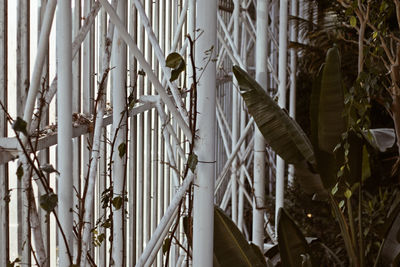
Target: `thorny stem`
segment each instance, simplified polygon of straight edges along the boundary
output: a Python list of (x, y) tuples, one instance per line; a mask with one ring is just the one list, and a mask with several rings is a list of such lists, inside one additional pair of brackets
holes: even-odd
[[(188, 38), (190, 47), (190, 59), (192, 67), (193, 73), (193, 82), (190, 88), (190, 97), (189, 120), (189, 127), (191, 131), (192, 137), (192, 141), (189, 146), (189, 156), (194, 155), (194, 150), (196, 135), (197, 111), (197, 85), (196, 70), (194, 58), (194, 42), (188, 33), (187, 38)], [(188, 213), (188, 218), (187, 249), (185, 250), (187, 254), (187, 264), (189, 267), (190, 246), (192, 223), (191, 217), (192, 207), (192, 187), (193, 183), (190, 184), (188, 191), (189, 204)], [(179, 224), (180, 216), (180, 212), (183, 200), (183, 199), (179, 202), (178, 211), (178, 216), (175, 224), (173, 229), (170, 234), (170, 241), (175, 235), (175, 233)], [(165, 262), (164, 266), (168, 267), (168, 263), (170, 251), (171, 246), (169, 246), (166, 256)], [(184, 170), (183, 175), (183, 179), (185, 179), (188, 173), (190, 165), (187, 163)], [(211, 58), (207, 63), (210, 62)]]
[[(47, 193), (49, 193), (49, 188), (45, 186), (45, 184), (43, 181), (43, 174), (35, 165), (35, 164), (30, 157), (30, 155), (23, 143), (19, 135), (19, 133), (14, 130), (16, 137), (26, 159), (27, 159), (28, 163), (35, 172), (41, 182), (42, 182)], [(66, 236), (62, 228), (57, 215), (54, 209), (52, 211), (61, 234), (62, 234), (63, 240), (66, 246), (68, 256), (70, 260), (70, 261), (72, 265), (73, 260), (67, 240)], [(3, 103), (0, 100), (0, 105), (4, 112), (5, 112), (7, 119), (11, 124), (13, 120), (12, 118), (6, 109)], [(28, 135), (27, 138), (28, 139), (31, 146), (33, 145), (30, 141), (30, 137)], [(35, 154), (36, 153), (33, 153), (36, 160), (38, 160)]]

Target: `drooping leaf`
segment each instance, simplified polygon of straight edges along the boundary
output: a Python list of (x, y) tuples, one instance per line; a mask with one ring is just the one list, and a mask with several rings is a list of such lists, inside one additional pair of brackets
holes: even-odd
[(262, 88), (252, 77), (238, 66), (234, 66), (233, 69), (234, 74), (239, 84), (242, 96), (246, 103), (249, 113), (253, 116), (256, 123), (266, 141), (275, 151), (280, 156), (286, 161), (291, 164), (299, 163), (305, 160), (314, 165), (315, 159), (312, 145), (299, 125), (283, 110), (277, 104)]
[(184, 61), (183, 57), (178, 53), (174, 52), (173, 52), (169, 54), (166, 59), (166, 66), (173, 69), (178, 68), (182, 61)]
[(166, 66), (172, 69), (171, 74), (170, 80), (171, 82), (177, 80), (181, 72), (185, 71), (186, 68), (184, 59), (183, 58), (181, 55), (175, 52), (174, 52), (170, 54), (169, 54), (166, 59)]
[(345, 107), (344, 104), (344, 96), (342, 84), (340, 56), (338, 48), (335, 46), (328, 50), (326, 57), (325, 65), (322, 73), (321, 82), (321, 88), (319, 106), (318, 132), (319, 148), (329, 153), (333, 153), (333, 150), (340, 141), (341, 135), (346, 129), (346, 123), (342, 115)]
[(56, 172), (57, 174), (61, 174), (52, 166), (54, 165), (50, 164), (46, 163), (47, 164), (44, 164), (40, 166), (40, 170), (41, 170), (47, 173), (52, 173)]
[(164, 241), (163, 245), (162, 246), (162, 251), (164, 255), (166, 254), (169, 249), (171, 245), (171, 238), (166, 238)]
[(196, 154), (195, 153), (191, 153), (188, 158), (187, 163), (191, 171), (194, 173), (198, 162), (198, 158)]
[(395, 144), (396, 138), (394, 129), (390, 128), (378, 128), (376, 129), (369, 129), (368, 132), (363, 132), (363, 134), (365, 138), (370, 144), (372, 146), (377, 149), (381, 152), (384, 152)]
[(311, 138), (311, 142), (314, 148), (314, 151), (317, 164), (317, 170), (320, 177), (325, 188), (329, 190), (336, 184), (336, 176), (337, 166), (335, 158), (333, 154), (324, 151), (319, 148), (318, 135), (319, 106), (320, 100), (321, 90), (322, 68), (313, 82), (312, 87), (312, 91), (310, 99), (310, 120)]
[(118, 210), (122, 207), (124, 200), (122, 196), (118, 196), (114, 198), (113, 197), (112, 204), (116, 210)]
[(24, 173), (23, 167), (21, 162), (18, 167), (16, 173), (18, 179), (21, 179)]
[(278, 244), (281, 257), (282, 266), (291, 267), (302, 267), (303, 259), (302, 255), (309, 256), (311, 255), (311, 251), (304, 236), (294, 221), (290, 217), (283, 208), (280, 208), (278, 212)]
[(119, 156), (121, 158), (123, 158), (126, 153), (126, 143), (124, 142), (122, 143), (118, 146)]
[(244, 266), (253, 267), (265, 267), (266, 263), (264, 257), (259, 257), (250, 244), (248, 243), (243, 235), (233, 222), (225, 215), (223, 211), (216, 207), (214, 209), (214, 262), (216, 262), (222, 267), (246, 267)]
[(24, 134), (25, 135), (29, 134), (27, 132), (27, 122), (21, 118), (19, 117), (18, 116), (14, 123), (12, 127), (13, 127), (13, 128), (16, 132), (20, 132)]
[(58, 199), (57, 194), (53, 193), (54, 192), (49, 192), (49, 193), (42, 195), (39, 199), (40, 207), (45, 210), (45, 211), (50, 212), (56, 207), (58, 203)]

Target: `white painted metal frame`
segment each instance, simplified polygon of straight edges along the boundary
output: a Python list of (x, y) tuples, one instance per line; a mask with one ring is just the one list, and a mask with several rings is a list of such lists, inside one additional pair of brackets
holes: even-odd
[[(40, 124), (44, 132), (33, 145), (43, 151), (57, 145), (57, 159), (52, 152), (47, 160), (58, 168), (60, 175), (51, 174), (50, 179), (58, 180), (58, 186), (54, 189), (59, 198), (57, 212), (63, 232), (67, 235), (67, 243), (60, 232), (57, 242), (60, 266), (69, 266), (79, 255), (76, 224), (80, 217), (70, 210), (76, 211), (79, 205), (84, 205), (81, 267), (94, 263), (98, 266), (163, 266), (166, 258), (160, 251), (176, 222), (180, 220), (170, 249), (169, 266), (183, 266), (187, 259), (186, 253), (180, 246), (188, 246), (179, 216), (187, 215), (188, 201), (187, 190), (194, 192), (193, 217), (194, 221), (192, 258), (194, 266), (213, 266), (213, 204), (219, 204), (232, 218), (248, 239), (263, 248), (267, 234), (274, 243), (275, 237), (264, 207), (267, 181), (270, 195), (272, 184), (276, 186), (276, 208), (283, 206), (283, 193), (286, 169), (285, 163), (266, 147), (262, 136), (247, 113), (231, 71), (232, 64), (236, 64), (249, 71), (269, 94), (278, 94), (280, 106), (286, 106), (287, 83), (290, 84), (290, 114), (294, 117), (295, 101), (296, 53), (291, 51), (289, 68), (287, 64), (288, 15), (288, 1), (254, 0), (215, 1), (175, 0), (149, 2), (141, 0), (75, 0), (71, 10), (71, 1), (41, 0), (43, 11), (37, 49), (27, 52), (30, 43), (29, 4), (35, 5), (35, 1), (20, 0), (18, 23), (20, 31), (18, 43), (22, 45), (18, 55), (19, 84), (29, 80), (28, 92), (19, 89), (20, 115), (27, 123), (31, 133), (37, 129), (38, 120), (34, 115), (44, 76), (53, 79), (44, 97), (47, 103), (43, 112), (48, 113), (57, 126)], [(36, 200), (44, 191), (35, 191), (36, 197), (29, 209), (21, 209), (20, 222), (19, 247), (23, 262), (31, 264), (32, 260), (54, 264), (55, 250), (49, 243), (54, 242), (54, 217), (45, 217)], [(9, 133), (2, 113), (0, 113), (0, 198), (8, 198), (9, 180), (15, 173), (15, 163), (8, 172), (7, 163), (19, 157), (26, 170), (20, 185), (25, 188), (31, 183), (27, 162), (16, 137)], [(0, 100), (7, 106), (16, 104), (10, 99), (6, 81), (10, 71), (7, 65), (7, 1), (0, 1), (0, 61), (4, 67), (0, 74)], [(8, 236), (10, 223), (8, 203), (3, 201), (0, 205), (0, 234), (7, 242), (0, 242), (0, 265), (11, 259)], [(98, 220), (111, 215), (111, 210), (102, 209), (102, 193), (112, 185), (112, 199), (129, 199), (121, 208), (112, 207), (113, 229), (99, 226), (94, 234), (92, 230)], [(188, 97), (194, 71), (198, 78), (198, 130), (195, 137), (189, 127)], [(174, 82), (170, 82), (171, 69), (167, 67), (165, 58), (171, 52), (178, 52), (186, 59), (187, 73)], [(190, 172), (183, 182), (181, 176), (186, 164), (189, 151), (188, 142), (194, 141), (199, 162), (194, 173)], [(51, 49), (54, 45), (52, 21), (58, 1), (56, 38), (57, 64)], [(195, 41), (195, 70), (190, 63), (191, 49), (187, 34)], [(104, 240), (99, 247), (93, 246), (91, 240), (104, 233)], [(28, 246), (31, 240), (36, 254), (22, 247), (23, 238)], [(298, 14), (297, 1), (291, 0), (291, 14)], [(29, 53), (35, 54), (31, 75), (29, 75)], [(247, 209), (252, 210), (252, 221), (246, 220), (244, 214)], [(134, 105), (127, 111), (127, 98), (129, 94)], [(297, 32), (291, 27), (291, 40), (296, 40)], [(27, 203), (28, 195), (20, 191), (20, 198)], [(121, 145), (126, 147), (126, 154), (121, 152)], [(85, 203), (78, 199), (86, 194)], [(49, 237), (42, 233), (50, 228)], [(57, 91), (57, 107), (53, 98)], [(28, 228), (28, 213), (32, 229)], [(48, 225), (40, 230), (40, 223)], [(182, 209), (177, 209), (183, 199)], [(20, 135), (26, 145), (27, 139)], [(42, 222), (48, 218), (49, 224)]]

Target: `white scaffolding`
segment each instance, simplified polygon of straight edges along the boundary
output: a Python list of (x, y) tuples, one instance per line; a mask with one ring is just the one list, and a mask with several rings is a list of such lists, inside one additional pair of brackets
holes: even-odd
[[(23, 266), (37, 265), (42, 266), (157, 266), (182, 266), (187, 263), (199, 266), (213, 266), (213, 227), (214, 205), (219, 206), (228, 214), (247, 238), (263, 249), (266, 243), (275, 243), (274, 227), (268, 219), (275, 215), (267, 212), (266, 195), (276, 193), (276, 206), (282, 206), (287, 167), (265, 143), (253, 120), (248, 114), (232, 72), (232, 65), (238, 65), (251, 73), (269, 94), (277, 96), (282, 107), (287, 106), (286, 95), (290, 96), (290, 115), (295, 116), (296, 51), (287, 51), (288, 38), (297, 40), (297, 28), (288, 26), (288, 14), (297, 15), (299, 8), (297, 0), (167, 0), (163, 1), (127, 0), (22, 0), (14, 1), (0, 0), (0, 100), (7, 113), (0, 109), (0, 266), (4, 266), (18, 258)], [(169, 78), (182, 68), (180, 54), (186, 69), (174, 80)], [(16, 125), (18, 117), (26, 123), (26, 132)], [(193, 226), (192, 238), (187, 239), (187, 226)], [(167, 56), (174, 52), (174, 63), (167, 61)], [(7, 117), (14, 120), (14, 130)]]

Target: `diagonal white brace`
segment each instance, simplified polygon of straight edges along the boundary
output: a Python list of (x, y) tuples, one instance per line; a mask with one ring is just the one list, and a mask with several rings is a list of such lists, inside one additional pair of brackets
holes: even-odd
[(129, 47), (131, 51), (142, 67), (149, 79), (153, 84), (155, 89), (160, 96), (167, 107), (174, 116), (178, 124), (190, 142), (192, 141), (191, 132), (189, 127), (186, 123), (177, 109), (175, 105), (171, 100), (153, 70), (150, 64), (145, 60), (144, 56), (140, 50), (139, 50), (134, 41), (127, 31), (117, 14), (107, 0), (99, 0), (109, 15), (111, 20), (117, 28), (121, 37), (126, 43)]

